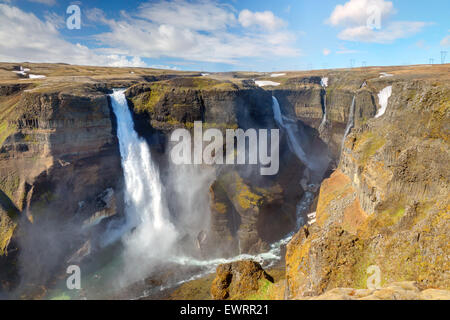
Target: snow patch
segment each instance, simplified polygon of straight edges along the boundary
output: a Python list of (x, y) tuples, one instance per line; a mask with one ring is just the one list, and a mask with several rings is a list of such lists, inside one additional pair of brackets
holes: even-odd
[(28, 68), (23, 68), (21, 65), (20, 67), (20, 71), (13, 71), (14, 73), (19, 74), (25, 76), (28, 74), (25, 74), (31, 70)]
[(260, 87), (267, 86), (278, 86), (281, 84), (276, 82), (270, 81), (255, 81), (255, 84)]
[(29, 78), (32, 79), (40, 79), (45, 78), (47, 77), (43, 75), (39, 75), (29, 74)]
[(388, 77), (392, 77), (393, 75), (394, 74), (383, 73), (385, 72), (381, 73), (380, 74), (380, 78)]
[(284, 76), (287, 74), (285, 73), (273, 73), (275, 74), (271, 74), (270, 77), (279, 77)]
[(19, 71), (11, 71), (15, 73), (31, 79), (39, 79), (47, 77), (43, 75), (26, 74), (31, 70), (28, 68), (23, 68), (21, 65)]
[(14, 73), (19, 74), (25, 76), (26, 76), (26, 72), (24, 71), (13, 71)]
[(385, 113), (388, 103), (388, 101), (392, 93), (392, 86), (389, 86), (380, 91), (379, 95), (378, 93), (379, 103), (381, 107), (378, 111), (375, 117), (375, 118), (379, 118), (380, 117)]

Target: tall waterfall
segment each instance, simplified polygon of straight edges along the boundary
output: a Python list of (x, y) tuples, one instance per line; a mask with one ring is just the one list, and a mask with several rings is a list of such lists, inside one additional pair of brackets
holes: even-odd
[(276, 97), (272, 96), (273, 101), (272, 106), (275, 120), (278, 126), (286, 132), (288, 137), (288, 143), (289, 147), (293, 153), (297, 156), (297, 158), (309, 168), (310, 168), (310, 164), (298, 138), (295, 131), (297, 128), (296, 123), (288, 118), (286, 123), (284, 120), (284, 116), (282, 115), (279, 103)]
[(124, 240), (126, 258), (136, 263), (142, 263), (134, 266), (144, 268), (149, 259), (163, 257), (167, 255), (175, 241), (177, 233), (169, 218), (169, 214), (160, 179), (158, 168), (152, 160), (150, 150), (146, 142), (140, 138), (134, 128), (134, 124), (123, 90), (114, 90), (114, 93), (110, 95), (113, 109), (117, 119), (117, 133), (125, 182), (125, 213), (127, 221), (125, 231), (132, 231), (125, 233)]
[(325, 92), (325, 93), (323, 97), (324, 106), (323, 115), (322, 121), (319, 127), (319, 131), (321, 131), (325, 125), (327, 121), (327, 100), (326, 89), (328, 85), (328, 79), (329, 78), (325, 77), (321, 79), (321, 85), (323, 88)]
[(346, 138), (350, 132), (350, 131), (354, 126), (354, 122), (355, 106), (355, 102), (356, 96), (353, 96), (352, 104), (351, 104), (349, 112), (349, 116), (348, 121), (345, 132), (343, 137), (341, 149), (343, 148), (344, 144)]
[(314, 195), (318, 187), (313, 181), (317, 179), (321, 179), (325, 170), (324, 170), (328, 164), (328, 160), (324, 161), (321, 159), (308, 159), (301, 145), (301, 136), (296, 134), (297, 125), (295, 121), (284, 117), (281, 112), (280, 106), (277, 98), (273, 96), (273, 108), (274, 118), (278, 126), (287, 133), (289, 148), (306, 167), (304, 176), (300, 182), (305, 192), (296, 206), (297, 228), (299, 228), (305, 223), (304, 216), (310, 211), (308, 211), (314, 199)]

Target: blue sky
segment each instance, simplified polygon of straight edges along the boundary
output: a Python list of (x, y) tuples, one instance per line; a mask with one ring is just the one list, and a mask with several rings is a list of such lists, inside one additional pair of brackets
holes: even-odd
[[(62, 62), (88, 65), (133, 66), (171, 68), (182, 70), (228, 71), (237, 70), (269, 71), (282, 70), (297, 70), (382, 65), (425, 64), (432, 58), (437, 63), (441, 61), (441, 51), (449, 51), (450, 39), (450, 0), (413, 1), (409, 0), (319, 0), (287, 0), (267, 1), (263, 0), (225, 1), (200, 0), (114, 1), (95, 0), (89, 1), (23, 0), (0, 0), (0, 61)], [(81, 8), (81, 28), (70, 30), (66, 27), (67, 7), (73, 3)]]

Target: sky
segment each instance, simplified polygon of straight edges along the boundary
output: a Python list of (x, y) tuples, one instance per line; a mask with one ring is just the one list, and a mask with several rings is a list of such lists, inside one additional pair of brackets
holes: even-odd
[[(67, 1), (63, 0), (0, 0), (0, 62), (61, 62), (73, 64), (123, 67), (127, 66), (216, 72), (221, 71), (278, 71), (418, 64), (441, 63), (441, 51), (450, 51), (450, 1), (446, 0), (319, 0), (159, 0), (155, 1), (115, 0)], [(68, 10), (74, 5), (80, 9), (79, 16), (76, 10)], [(445, 61), (450, 62), (450, 52)]]

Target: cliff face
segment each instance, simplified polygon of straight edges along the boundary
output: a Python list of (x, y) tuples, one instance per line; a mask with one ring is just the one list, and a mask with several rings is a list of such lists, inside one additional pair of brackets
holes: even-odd
[(355, 98), (355, 106), (354, 117), (356, 125), (366, 121), (371, 118), (374, 117), (379, 106), (375, 91), (375, 88), (362, 87), (365, 80), (358, 74), (354, 78), (348, 79), (342, 75), (330, 73), (332, 74), (324, 74), (328, 79), (327, 87), (320, 83), (320, 77), (315, 77), (303, 78), (299, 80), (289, 79), (280, 87), (273, 90), (273, 95), (277, 97), (284, 114), (301, 121), (305, 124), (317, 130), (319, 136), (328, 146), (332, 158), (339, 159), (341, 150), (341, 146), (344, 134), (350, 115), (350, 110), (354, 96)]
[[(0, 193), (1, 197), (0, 224), (0, 254), (6, 256), (1, 259), (15, 259), (23, 246), (27, 247), (27, 252), (34, 250), (41, 252), (42, 260), (61, 253), (60, 248), (75, 250), (85, 236), (81, 236), (83, 223), (105, 209), (99, 203), (99, 199), (104, 191), (110, 188), (110, 200), (114, 202), (114, 212), (107, 212), (107, 216), (115, 214), (123, 205), (120, 197), (115, 197), (121, 192), (122, 178), (119, 152), (110, 109), (107, 96), (94, 88), (86, 87), (75, 89), (68, 86), (60, 90), (32, 87), (27, 90), (10, 90), (1, 98), (2, 116), (2, 144), (0, 150)], [(28, 259), (26, 253), (22, 251), (20, 259)], [(25, 262), (33, 266), (33, 260)], [(43, 233), (47, 233), (47, 237), (42, 237)], [(49, 223), (53, 226), (48, 231)]]
[[(64, 188), (73, 195), (73, 199), (64, 199), (59, 207), (62, 215), (70, 207), (93, 194), (93, 190), (103, 191), (121, 176), (117, 172), (120, 168), (116, 138), (113, 129), (107, 97), (102, 94), (84, 94), (48, 93), (36, 91), (22, 92), (9, 118), (5, 120), (9, 133), (0, 150), (3, 173), (9, 172), (9, 178), (17, 182), (13, 185), (5, 181), (2, 188), (9, 195), (19, 210), (29, 211), (31, 205), (40, 200), (45, 192), (57, 192), (49, 198), (56, 198), (58, 188)], [(29, 220), (34, 220), (30, 212)], [(47, 185), (39, 189), (40, 184)]]
[(194, 78), (180, 78), (171, 80), (136, 85), (127, 90), (126, 94), (136, 115), (137, 121), (149, 124), (155, 129), (165, 132), (181, 127), (192, 128), (194, 121), (203, 121), (205, 127), (210, 127), (222, 129), (243, 128), (274, 127), (271, 103), (271, 97), (269, 93), (259, 88), (242, 84), (237, 84), (227, 81), (220, 81), (212, 79)]
[(289, 244), (286, 256), (286, 274), (290, 298), (321, 294), (330, 289), (338, 287), (366, 288), (366, 282), (369, 275), (367, 268), (372, 265), (379, 266), (381, 273), (381, 284), (399, 281), (415, 281), (423, 288), (450, 288), (449, 277), (448, 237), (450, 229), (449, 218), (449, 125), (450, 90), (446, 82), (423, 80), (412, 81), (400, 78), (381, 84), (379, 79), (368, 83), (368, 87), (380, 88), (392, 84), (392, 93), (385, 114), (380, 117), (358, 122), (345, 141), (338, 169), (322, 184), (316, 212), (316, 223), (299, 231)]
[[(210, 225), (202, 246), (202, 254), (206, 256), (233, 256), (242, 253), (258, 253), (268, 249), (271, 243), (281, 238), (295, 228), (295, 205), (304, 193), (300, 184), (292, 185), (292, 179), (300, 181), (304, 167), (288, 150), (287, 141), (283, 136), (280, 159), (280, 173), (274, 178), (264, 178), (254, 173), (258, 169), (241, 166), (226, 166), (218, 170), (215, 181), (210, 188)], [(212, 128), (224, 129), (276, 128), (273, 118), (271, 93), (242, 81), (237, 83), (228, 81), (199, 78), (180, 78), (170, 80), (136, 85), (130, 88), (126, 94), (134, 112), (138, 131), (152, 143), (165, 144), (172, 129), (179, 128), (193, 129), (194, 121), (203, 121), (203, 129)], [(163, 138), (155, 141), (156, 132)]]

